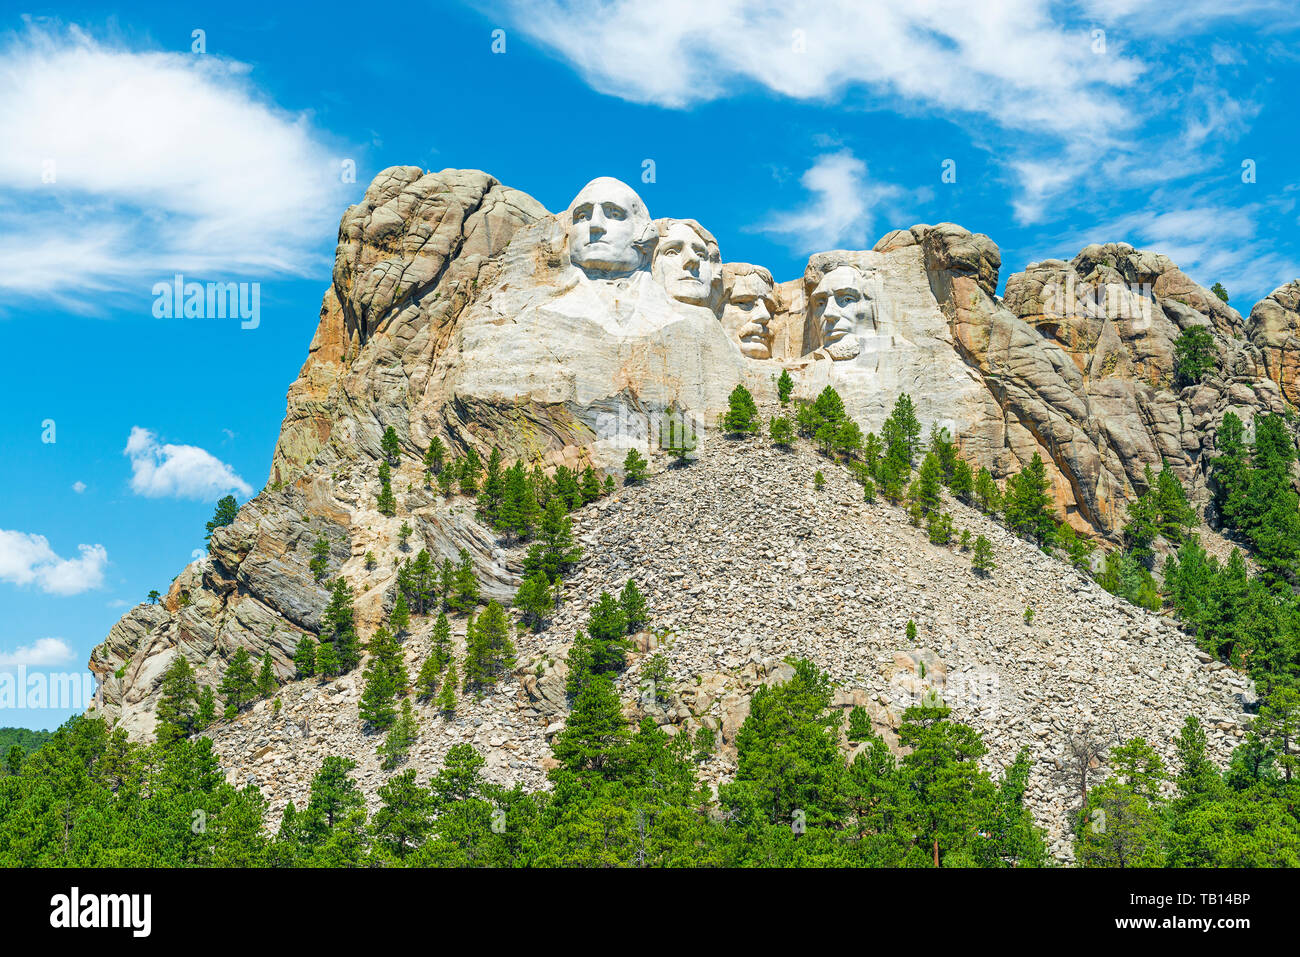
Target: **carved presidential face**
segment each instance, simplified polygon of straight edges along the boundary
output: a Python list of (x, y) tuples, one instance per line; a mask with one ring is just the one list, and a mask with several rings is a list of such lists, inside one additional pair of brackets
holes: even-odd
[(721, 279), (721, 266), (717, 247), (685, 222), (672, 222), (661, 237), (655, 251), (653, 273), (672, 298), (689, 304), (715, 308), (720, 293)]
[(569, 209), (570, 223), (568, 237), (570, 261), (590, 278), (610, 279), (625, 276), (645, 267), (654, 238), (654, 231), (647, 209), (637, 194), (628, 185), (609, 177), (600, 177), (587, 184), (574, 200)]
[(772, 335), (769, 324), (776, 310), (775, 289), (769, 273), (757, 270), (735, 276), (730, 284), (722, 318), (724, 327), (739, 346), (745, 356), (755, 359), (766, 359), (772, 356)]
[(864, 277), (852, 266), (841, 264), (825, 274), (810, 297), (809, 306), (821, 332), (821, 345), (833, 359), (847, 359), (855, 356), (862, 350), (858, 335), (867, 330), (872, 320), (873, 310), (867, 294)]

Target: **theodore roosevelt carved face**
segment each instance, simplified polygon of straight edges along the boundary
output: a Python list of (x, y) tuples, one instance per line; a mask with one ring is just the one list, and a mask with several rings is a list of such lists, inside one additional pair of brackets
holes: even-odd
[(611, 177), (599, 177), (586, 185), (573, 200), (568, 212), (569, 219), (568, 240), (570, 261), (592, 279), (615, 279), (627, 276), (648, 266), (657, 234), (644, 203), (629, 186)]
[(724, 268), (726, 295), (722, 319), (724, 327), (733, 340), (739, 344), (742, 353), (750, 359), (770, 359), (772, 352), (772, 335), (769, 326), (777, 307), (774, 283), (770, 272), (763, 267), (744, 263), (729, 263)]
[(861, 351), (862, 343), (858, 336), (874, 326), (874, 308), (868, 295), (866, 279), (859, 270), (849, 264), (841, 264), (833, 268), (823, 276), (811, 295), (808, 305), (814, 320), (814, 327), (820, 334), (820, 345), (833, 360), (853, 359)]

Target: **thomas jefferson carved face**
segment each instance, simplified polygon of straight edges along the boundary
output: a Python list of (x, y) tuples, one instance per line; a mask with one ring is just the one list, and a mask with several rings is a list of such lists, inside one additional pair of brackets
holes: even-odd
[(666, 228), (661, 234), (655, 253), (652, 272), (673, 299), (690, 304), (716, 309), (721, 297), (722, 275), (718, 246), (712, 236), (704, 233), (693, 224), (685, 221), (669, 221)]
[(724, 327), (746, 356), (755, 359), (771, 358), (772, 336), (769, 325), (776, 309), (776, 300), (773, 280), (769, 272), (761, 267), (745, 264), (727, 265), (727, 297), (722, 319)]
[(623, 277), (646, 267), (656, 234), (645, 205), (630, 187), (618, 180), (608, 177), (600, 177), (587, 184), (575, 198), (569, 209), (570, 224), (568, 234), (570, 260), (591, 279), (613, 279)]
[(809, 306), (821, 335), (821, 347), (835, 360), (854, 358), (861, 350), (862, 346), (858, 334), (867, 330), (874, 318), (874, 310), (866, 292), (866, 280), (854, 266), (843, 264), (835, 267), (824, 275), (811, 295)]

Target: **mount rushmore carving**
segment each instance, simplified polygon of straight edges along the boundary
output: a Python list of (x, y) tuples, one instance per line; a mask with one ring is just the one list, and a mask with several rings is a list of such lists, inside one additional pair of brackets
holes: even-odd
[[(763, 265), (727, 261), (716, 237), (692, 218), (656, 218), (635, 189), (611, 177), (593, 179), (557, 214), (481, 172), (397, 167), (381, 173), (342, 221), (333, 279), (309, 360), (293, 388), (271, 478), (286, 482), (309, 467), (341, 429), (368, 451), (388, 424), (418, 450), (433, 436), (550, 465), (587, 463), (616, 470), (630, 446), (653, 447), (652, 416), (670, 407), (712, 426), (738, 383), (763, 400), (774, 400), (776, 375), (789, 368), (800, 399), (833, 385), (864, 430), (877, 430), (900, 392), (911, 394), (924, 425), (946, 426), (969, 460), (1001, 477), (1015, 472), (1038, 451), (1048, 465), (1059, 510), (1080, 529), (1111, 533), (1123, 522), (1125, 504), (1141, 490), (1145, 465), (1166, 461), (1192, 489), (1202, 488), (1215, 425), (1230, 408), (1245, 416), (1286, 407), (1277, 384), (1292, 352), (1257, 347), (1242, 316), (1179, 271), (1166, 257), (1118, 244), (1088, 247), (1072, 261), (1044, 260), (1009, 278), (999, 298), (1000, 252), (988, 237), (950, 223), (893, 230), (868, 249), (813, 253), (802, 276), (779, 282)], [(1191, 324), (1212, 330), (1221, 356), (1218, 372), (1191, 390), (1173, 383), (1173, 342)], [(1092, 301), (1121, 307), (1059, 317), (1058, 288), (1092, 289)], [(1268, 311), (1270, 343), (1295, 328), (1295, 310)]]

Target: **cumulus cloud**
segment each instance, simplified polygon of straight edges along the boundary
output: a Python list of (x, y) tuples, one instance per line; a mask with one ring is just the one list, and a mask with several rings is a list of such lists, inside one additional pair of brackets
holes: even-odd
[(843, 246), (857, 248), (865, 246), (872, 231), (877, 208), (882, 204), (901, 195), (903, 191), (894, 185), (869, 180), (865, 163), (847, 149), (818, 157), (800, 179), (801, 185), (811, 194), (807, 202), (798, 209), (773, 215), (753, 230), (783, 237), (796, 251), (809, 252)]
[(123, 453), (130, 459), (132, 469), (131, 488), (136, 494), (148, 497), (175, 497), (199, 499), (212, 499), (231, 491), (247, 497), (253, 490), (231, 467), (200, 447), (188, 445), (161, 444), (153, 431), (134, 425)]
[(19, 585), (34, 584), (49, 594), (72, 595), (102, 586), (104, 571), (108, 561), (106, 549), (101, 545), (78, 545), (79, 557), (66, 559), (59, 556), (43, 535), (0, 529), (0, 580)]
[(10, 667), (25, 666), (32, 667), (64, 664), (74, 659), (74, 652), (61, 638), (45, 637), (37, 640), (30, 645), (20, 646), (11, 652), (0, 651), (0, 667)]
[(268, 102), (249, 79), (249, 66), (216, 55), (134, 50), (96, 39), (80, 29), (31, 26), (0, 40), (0, 130), (0, 261), (0, 291), (57, 298), (65, 306), (91, 311), (86, 292), (150, 290), (153, 282), (180, 272), (208, 278), (306, 273), (329, 261), (320, 239), (329, 235), (345, 196), (339, 174), (341, 158), (304, 114), (289, 113)]
[(83, 494), (87, 487), (85, 483), (80, 481), (75, 481), (71, 488), (78, 494)]

